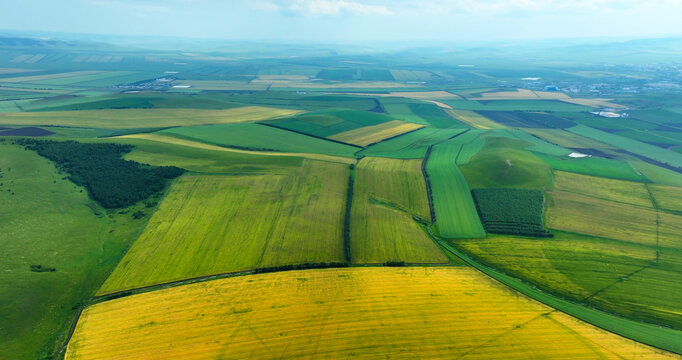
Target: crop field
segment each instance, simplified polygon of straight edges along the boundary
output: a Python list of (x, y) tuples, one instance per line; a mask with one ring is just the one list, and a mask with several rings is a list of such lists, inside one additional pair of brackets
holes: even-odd
[(507, 111), (480, 111), (479, 114), (499, 124), (510, 127), (531, 128), (556, 128), (560, 129), (570, 127), (576, 125), (572, 121), (553, 115), (545, 113), (537, 112)]
[(636, 182), (618, 180), (592, 176), (588, 176), (560, 171), (554, 171), (554, 187), (558, 190), (580, 194), (600, 199), (622, 203), (647, 207), (653, 207), (650, 195), (645, 184)]
[(404, 159), (420, 159), (425, 156), (429, 146), (444, 141), (467, 130), (463, 128), (443, 129), (439, 129), (428, 127), (407, 134), (372, 145), (358, 153), (361, 155), (370, 156), (377, 156)]
[(366, 157), (361, 160), (356, 168), (350, 221), (351, 259), (354, 263), (381, 263), (402, 261), (408, 263), (448, 263), (447, 258), (415, 220), (414, 216), (425, 222), (431, 221), (425, 182), (421, 168), (422, 160), (402, 160)]
[(506, 128), (506, 126), (500, 124), (478, 113), (472, 111), (464, 110), (459, 110), (449, 109), (444, 111), (454, 118), (473, 127), (477, 129), (495, 129)]
[[(480, 93), (480, 99), (484, 100), (516, 100), (549, 99), (565, 99), (569, 98), (566, 94), (559, 92), (553, 92), (535, 91), (524, 89), (517, 89), (517, 91), (495, 91)], [(470, 97), (470, 99), (479, 99), (478, 97)]]
[(659, 184), (673, 186), (682, 187), (682, 174), (677, 172), (654, 165), (637, 159), (632, 158), (627, 161), (633, 169), (642, 174), (643, 177), (654, 183)]
[(649, 323), (659, 324), (679, 329), (682, 322), (682, 318), (676, 310), (682, 287), (678, 280), (682, 272), (679, 253), (669, 251), (660, 256), (660, 260), (656, 262), (656, 247), (648, 246), (577, 234), (554, 231), (555, 238), (550, 240), (513, 236), (491, 235), (486, 239), (456, 240), (456, 245), (476, 258), (509, 274), (534, 284), (544, 291), (617, 314)]
[[(56, 79), (67, 79), (77, 77), (94, 75), (104, 73), (104, 71), (77, 71), (73, 72), (57, 73), (52, 74), (42, 75), (36, 75), (22, 76), (7, 78), (1, 78), (0, 82), (7, 83), (41, 83), (49, 82)], [(58, 85), (57, 83), (52, 85)]]
[(566, 129), (569, 131), (622, 149), (641, 156), (651, 159), (682, 169), (682, 154), (644, 143), (639, 141), (616, 135), (581, 125)]
[(515, 359), (534, 358), (672, 358), (672, 354), (659, 351), (598, 329), (510, 291), (470, 268), (399, 268), (360, 268), (295, 271), (231, 278), (167, 289), (106, 302), (85, 309), (66, 352), (66, 360), (122, 359), (127, 358), (164, 359), (181, 357), (187, 359), (242, 358), (370, 358), (398, 356), (408, 358), (451, 358), (464, 357), (472, 359), (507, 358)]
[(342, 134), (349, 131), (364, 127), (377, 125), (388, 122), (395, 119), (385, 115), (366, 112), (347, 110), (327, 110), (317, 112), (307, 113), (288, 118), (279, 119), (266, 122), (268, 124), (277, 127), (320, 137), (331, 137), (337, 134)]
[(469, 100), (443, 100), (443, 102), (455, 109), (475, 111), (530, 111), (571, 112), (590, 111), (590, 107), (583, 106), (552, 100), (489, 100), (479, 101), (471, 99)]
[(611, 149), (612, 147), (603, 143), (584, 137), (574, 134), (562, 129), (557, 129), (523, 128), (524, 131), (540, 138), (546, 141), (557, 145), (566, 148), (602, 149)]
[(253, 106), (221, 110), (177, 109), (124, 109), (108, 110), (74, 111), (41, 112), (9, 113), (0, 114), (0, 124), (19, 125), (42, 125), (63, 126), (111, 129), (126, 129), (164, 127), (235, 123), (257, 121), (275, 117), (291, 115), (299, 112), (293, 110), (269, 108)]
[(217, 176), (190, 175), (180, 178), (163, 201), (143, 232), (100, 290), (101, 294), (165, 282), (232, 271), (291, 264), (344, 261), (343, 229), (349, 167), (342, 164), (305, 160), (299, 171), (291, 175)]
[(545, 203), (544, 194), (539, 190), (517, 189), (474, 189), (472, 193), (475, 203), (486, 232), (491, 233), (546, 237), (553, 236), (544, 228)]
[(682, 213), (682, 187), (676, 187), (670, 186), (653, 184), (648, 186), (657, 205), (660, 209), (672, 212)]
[(465, 164), (461, 166), (461, 170), (469, 185), (472, 189), (485, 188), (516, 188), (539, 189), (551, 187), (552, 177), (549, 167), (534, 153), (524, 150), (530, 143), (516, 139), (495, 137), (487, 137), (483, 148)]
[(502, 137), (512, 139), (517, 139), (528, 143), (524, 149), (529, 151), (556, 156), (562, 156), (567, 155), (573, 151), (545, 141), (526, 132), (516, 129), (497, 129), (491, 131), (492, 136)]
[(240, 124), (232, 124), (186, 127), (175, 128), (159, 131), (160, 135), (177, 137), (183, 139), (207, 143), (220, 146), (231, 147), (244, 150), (294, 152), (308, 152), (339, 156), (351, 157), (362, 148), (338, 143), (293, 132), (256, 123), (244, 123)]
[(474, 238), (486, 236), (484, 229), (479, 217), (466, 180), (456, 163), (457, 151), (461, 145), (454, 143), (447, 142), (434, 147), (427, 161), (426, 167), (432, 191), (433, 206), (435, 214), (434, 224), (437, 232), (440, 236), (447, 238)]
[[(3, 359), (18, 360), (49, 357), (63, 341), (76, 311), (71, 307), (92, 295), (120, 259), (123, 251), (134, 238), (134, 234), (144, 225), (144, 219), (135, 220), (128, 214), (106, 213), (89, 199), (86, 193), (59, 174), (52, 163), (33, 152), (7, 142), (0, 142), (0, 216), (3, 225), (0, 234), (0, 301), (3, 305), (0, 309), (0, 353)], [(40, 272), (31, 269), (32, 265), (55, 270)]]
[(329, 137), (330, 139), (361, 146), (365, 146), (376, 143), (389, 138), (396, 137), (407, 132), (413, 131), (424, 127), (423, 125), (411, 123), (407, 123), (399, 120), (393, 120), (391, 121), (372, 126), (368, 126), (336, 134)]
[[(175, 159), (166, 161), (167, 164), (171, 164), (175, 161), (181, 163), (182, 167), (191, 171), (204, 172), (213, 172), (215, 171), (196, 170), (202, 162), (208, 164), (211, 160), (217, 165), (224, 167), (235, 166), (235, 162), (242, 166), (239, 170), (249, 172), (262, 162), (258, 159), (269, 159), (265, 162), (272, 164), (280, 163), (285, 165), (290, 161), (281, 157), (298, 158), (304, 158), (349, 164), (355, 163), (355, 159), (344, 157), (313, 153), (297, 153), (258, 151), (244, 150), (213, 145), (202, 142), (189, 140), (155, 133), (149, 134), (145, 133), (120, 136), (109, 138), (109, 140), (125, 140), (136, 139), (171, 145), (167, 147), (155, 147), (162, 150), (156, 152), (155, 156), (175, 156)], [(134, 142), (137, 147), (129, 157), (139, 157), (141, 151), (150, 152), (150, 146), (141, 146), (145, 150), (140, 149), (139, 142)], [(185, 155), (193, 151), (197, 151), (203, 156), (197, 157)], [(230, 162), (214, 160), (218, 158), (230, 159)], [(227, 152), (233, 155), (222, 154), (218, 155), (214, 152)], [(237, 154), (244, 154), (240, 157), (246, 161), (235, 160), (241, 156)], [(180, 157), (189, 158), (181, 161)], [(208, 150), (202, 152), (199, 150)], [(260, 169), (255, 171), (264, 171)], [(147, 163), (151, 162), (141, 161)]]

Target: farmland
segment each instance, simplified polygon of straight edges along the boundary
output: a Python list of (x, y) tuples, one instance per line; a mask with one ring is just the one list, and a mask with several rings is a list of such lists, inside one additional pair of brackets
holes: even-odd
[[(297, 173), (287, 175), (215, 176), (188, 175), (180, 178), (163, 201), (143, 232), (99, 292), (106, 293), (171, 281), (219, 273), (264, 267), (303, 263), (344, 261), (343, 226), (348, 171), (346, 165), (305, 160)], [(306, 221), (312, 217), (317, 218), (315, 222)]]
[[(682, 96), (678, 42), (666, 39), (583, 45), (577, 40), (506, 45), (413, 43), (268, 43), (207, 39), (123, 38), (91, 36), (91, 40), (59, 40), (59, 34), (23, 38), (0, 34), (0, 315), (0, 358), (9, 360), (82, 359), (468, 358), (645, 359), (682, 355), (682, 157)], [(379, 7), (361, 8), (344, 3), (328, 20)], [(170, 2), (143, 8), (151, 14), (176, 5)], [(287, 37), (297, 27), (284, 26)]]
[(372, 126), (369, 126), (340, 133), (334, 135), (329, 137), (331, 139), (356, 145), (365, 146), (382, 141), (382, 140), (398, 136), (404, 133), (416, 130), (422, 128), (424, 125), (403, 122), (398, 120), (395, 120)]
[(400, 160), (368, 157), (361, 160), (356, 168), (350, 222), (351, 260), (356, 263), (381, 263), (402, 261), (409, 263), (446, 263), (447, 258), (421, 227), (414, 217), (420, 218), (422, 222), (428, 222), (430, 218), (425, 182), (421, 171), (422, 160)]
[[(500, 356), (516, 358), (570, 356), (578, 358), (617, 358), (621, 357), (664, 358), (669, 355), (608, 333), (564, 315), (525, 297), (520, 297), (472, 270), (465, 268), (415, 268), (404, 269), (372, 268), (310, 270), (240, 277), (178, 287), (111, 301), (90, 307), (84, 313), (66, 353), (67, 360), (130, 358), (163, 359), (181, 356), (188, 359), (236, 358), (249, 357), (320, 358), (372, 358), (399, 353), (407, 357), (451, 358), (464, 356), (481, 359)], [(357, 351), (370, 346), (371, 352)]]
[(78, 111), (40, 112), (30, 113), (6, 113), (0, 114), (0, 124), (19, 125), (43, 125), (92, 128), (115, 129), (156, 128), (179, 126), (234, 123), (257, 121), (274, 117), (289, 115), (297, 111), (267, 108), (255, 106), (223, 110), (169, 109), (129, 109)]
[(466, 180), (456, 163), (456, 154), (451, 149), (459, 148), (459, 144), (447, 142), (440, 145), (436, 145), (428, 158), (426, 166), (429, 181), (431, 185), (433, 207), (435, 214), (434, 224), (437, 232), (440, 236), (448, 238), (466, 238), (485, 237), (485, 232), (481, 223)]
[(339, 156), (352, 157), (360, 148), (308, 136), (255, 123), (246, 123), (242, 124), (232, 124), (173, 128), (157, 132), (161, 135), (169, 136), (221, 146), (247, 150), (293, 152), (308, 152)]

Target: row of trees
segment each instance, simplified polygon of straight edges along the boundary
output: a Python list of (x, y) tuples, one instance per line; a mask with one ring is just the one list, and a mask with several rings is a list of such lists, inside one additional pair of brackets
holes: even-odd
[(122, 159), (122, 155), (131, 151), (134, 146), (109, 143), (82, 143), (74, 141), (66, 141), (62, 142), (45, 140), (23, 139), (16, 142), (21, 145), (56, 163), (59, 170), (69, 174), (68, 178), (73, 182), (86, 188), (91, 198), (106, 208), (117, 208), (129, 206), (147, 198), (151, 195), (164, 189), (170, 179), (180, 176), (185, 170), (172, 166), (156, 167)]
[(545, 201), (543, 192), (539, 190), (517, 189), (476, 189), (471, 191), (486, 232), (492, 233), (544, 237), (550, 237), (554, 236), (544, 227), (544, 205)]

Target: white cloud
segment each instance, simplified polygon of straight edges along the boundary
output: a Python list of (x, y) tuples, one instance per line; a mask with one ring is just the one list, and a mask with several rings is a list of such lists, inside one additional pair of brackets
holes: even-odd
[(254, 2), (253, 6), (262, 10), (291, 12), (312, 15), (334, 15), (344, 13), (348, 13), (360, 15), (392, 15), (393, 13), (387, 5), (374, 3), (365, 3), (358, 1), (334, 0), (262, 0)]

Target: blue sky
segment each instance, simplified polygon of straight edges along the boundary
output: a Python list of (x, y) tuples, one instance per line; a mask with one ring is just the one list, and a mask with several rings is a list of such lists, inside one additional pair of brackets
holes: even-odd
[(0, 28), (6, 30), (45, 31), (123, 35), (153, 35), (209, 38), (302, 41), (402, 41), (482, 41), (544, 39), (553, 38), (682, 36), (682, 0), (427, 0), (421, 1), (391, 0), (113, 0), (0, 0)]

